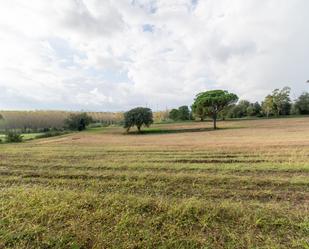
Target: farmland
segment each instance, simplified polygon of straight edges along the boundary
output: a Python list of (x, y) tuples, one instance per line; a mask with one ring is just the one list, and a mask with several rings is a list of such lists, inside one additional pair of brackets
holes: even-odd
[[(69, 116), (71, 114), (75, 114), (80, 112), (58, 111), (0, 111), (0, 135), (8, 130), (12, 130), (26, 132), (36, 132), (52, 128), (55, 129), (63, 129), (65, 121)], [(107, 125), (120, 123), (123, 119), (123, 112), (86, 112), (93, 120), (95, 122)], [(153, 113), (155, 123), (156, 122), (160, 122), (163, 120), (167, 119), (169, 111), (158, 111)]]
[(197, 122), (155, 125), (141, 134), (125, 134), (121, 127), (99, 128), (54, 138), (34, 140), (16, 145), (0, 144), (0, 248), (305, 248), (309, 248), (309, 118), (292, 118), (290, 119), (250, 120), (219, 122), (219, 130), (211, 130), (211, 122)]

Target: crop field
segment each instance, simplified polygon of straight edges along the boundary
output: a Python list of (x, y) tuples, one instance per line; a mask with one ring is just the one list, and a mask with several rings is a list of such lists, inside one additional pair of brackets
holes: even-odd
[(64, 136), (30, 141), (20, 144), (0, 144), (0, 248), (191, 248), (290, 248), (309, 249), (309, 118), (292, 118), (288, 119), (251, 120), (219, 122), (219, 130), (211, 131), (212, 123), (200, 122), (154, 125), (142, 134), (125, 134), (121, 127), (99, 128)]

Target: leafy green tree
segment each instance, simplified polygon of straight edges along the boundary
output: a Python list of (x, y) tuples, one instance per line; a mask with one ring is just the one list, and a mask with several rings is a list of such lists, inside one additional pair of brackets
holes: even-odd
[(238, 104), (233, 106), (229, 111), (228, 113), (228, 117), (231, 118), (241, 118), (247, 116), (247, 110), (250, 106), (250, 102), (246, 100), (240, 100)]
[(309, 114), (309, 93), (307, 92), (305, 92), (301, 94), (295, 102), (294, 107), (297, 113), (302, 114)]
[(278, 115), (276, 116), (283, 115), (289, 115), (291, 110), (292, 105), (291, 102), (290, 97), (290, 93), (291, 89), (289, 87), (285, 87), (280, 90), (281, 89), (276, 89), (269, 95), (267, 95), (262, 103), (262, 110), (264, 114), (266, 114), (267, 117), (272, 114), (273, 115)]
[(194, 108), (194, 110), (201, 109), (209, 116), (213, 119), (213, 125), (214, 129), (218, 129), (216, 124), (218, 115), (224, 108), (237, 102), (238, 98), (239, 97), (235, 94), (227, 92), (229, 91), (219, 90), (211, 90), (213, 91), (208, 91), (200, 93), (197, 95), (193, 104)]
[(262, 103), (262, 112), (268, 117), (272, 114), (273, 114), (274, 107), (273, 96), (271, 95), (267, 95)]
[(275, 89), (272, 94), (273, 100), (273, 104), (274, 112), (275, 112), (277, 116), (282, 115), (288, 115), (290, 114), (291, 106), (290, 94), (291, 88), (289, 87), (285, 87), (280, 90), (281, 89)]
[(81, 131), (85, 130), (88, 125), (93, 121), (91, 117), (85, 113), (76, 113), (72, 114), (65, 120), (65, 126), (70, 130), (74, 130)]
[(141, 130), (141, 128), (144, 124), (144, 126), (149, 127), (153, 122), (153, 114), (151, 109), (142, 107), (137, 107), (125, 113), (124, 114), (124, 128), (128, 129), (127, 130), (128, 133), (130, 129), (130, 128), (136, 126), (139, 133)]
[(246, 100), (240, 100), (238, 103), (238, 104), (231, 105), (225, 108), (224, 109), (221, 113), (220, 115), (224, 118), (224, 117), (233, 118), (240, 118), (250, 116), (260, 116), (261, 114), (261, 107), (259, 103), (258, 102), (252, 103)]
[(261, 104), (260, 106), (259, 102), (254, 102), (256, 103), (250, 103), (250, 104), (247, 108), (246, 112), (246, 116), (260, 116), (261, 114)]
[(172, 109), (169, 113), (169, 118), (176, 121), (177, 120), (190, 120), (191, 118), (191, 114), (188, 106), (182, 106), (177, 109)]
[(193, 117), (194, 118), (199, 118), (201, 122), (205, 120), (207, 116), (207, 112), (206, 108), (202, 107), (204, 106), (198, 105), (195, 103), (194, 102), (192, 106), (191, 106)]
[(179, 120), (190, 120), (190, 111), (188, 106), (182, 106), (178, 108), (178, 114), (179, 112), (178, 116)]
[(218, 119), (226, 120), (224, 119), (229, 118), (230, 118), (230, 114), (232, 113), (232, 109), (237, 105), (234, 104), (232, 104), (228, 106), (223, 109), (218, 115)]
[(262, 107), (261, 106), (259, 102), (256, 102), (253, 104), (254, 116), (261, 116)]
[(169, 118), (175, 121), (179, 119), (179, 110), (177, 109), (172, 109), (169, 113)]

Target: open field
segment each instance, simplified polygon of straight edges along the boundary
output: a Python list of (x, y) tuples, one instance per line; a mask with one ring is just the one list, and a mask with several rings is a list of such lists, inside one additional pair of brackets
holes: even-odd
[(122, 128), (101, 128), (61, 137), (35, 140), (20, 144), (0, 145), (0, 248), (221, 248), (309, 248), (309, 118), (257, 120), (219, 122), (220, 129), (216, 131), (211, 130), (212, 123), (185, 123), (157, 125), (140, 135), (125, 135)]

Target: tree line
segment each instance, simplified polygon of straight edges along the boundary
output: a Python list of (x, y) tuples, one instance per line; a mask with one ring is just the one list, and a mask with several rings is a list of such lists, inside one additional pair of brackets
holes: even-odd
[[(36, 111), (0, 111), (0, 132), (4, 133), (10, 131), (14, 131), (22, 133), (35, 133), (46, 132), (51, 130), (55, 131), (59, 131), (63, 130), (66, 126), (66, 121), (70, 116), (72, 114), (79, 114), (82, 112), (56, 111), (42, 111), (38, 110)], [(92, 119), (95, 124), (106, 126), (116, 124), (120, 124), (123, 119), (123, 113), (117, 112), (86, 112)]]
[[(257, 102), (252, 103), (246, 100), (240, 100), (236, 94), (221, 90), (214, 90), (198, 93), (190, 109), (188, 106), (181, 106), (177, 109), (172, 109), (169, 113), (168, 118), (174, 121), (179, 121), (194, 120), (198, 119), (202, 121), (208, 118), (212, 118), (214, 130), (217, 128), (217, 119), (253, 117), (268, 117), (273, 116), (288, 115), (292, 114), (297, 115), (304, 115), (309, 114), (309, 93), (307, 92), (302, 93), (295, 101), (292, 101), (290, 97), (291, 87), (283, 87), (285, 88), (272, 90), (272, 93), (268, 94), (261, 103)], [(128, 132), (132, 126), (137, 126), (139, 132), (143, 125), (147, 127), (153, 123), (153, 118), (151, 109), (147, 108), (137, 107), (124, 114), (125, 123), (124, 127)]]
[(238, 101), (238, 95), (222, 90), (216, 90), (208, 91), (197, 94), (190, 108), (185, 105), (169, 111), (157, 112), (153, 113), (151, 109), (141, 107), (135, 108), (125, 113), (99, 113), (91, 112), (85, 113), (77, 112), (73, 113), (67, 112), (43, 111), (15, 112), (9, 111), (0, 113), (0, 129), (7, 132), (14, 130), (20, 133), (35, 132), (39, 132), (60, 131), (64, 129), (81, 131), (85, 129), (89, 124), (94, 123), (101, 125), (122, 124), (129, 131), (131, 127), (136, 126), (139, 132), (142, 126), (150, 126), (155, 120), (156, 122), (169, 120), (174, 121), (197, 120), (204, 120), (210, 117), (213, 121), (214, 129), (218, 128), (216, 124), (217, 119), (223, 119), (253, 117), (266, 117), (295, 114), (303, 115), (304, 114), (309, 114), (309, 93), (305, 92), (299, 96), (296, 100), (292, 101), (290, 95), (291, 90), (288, 86), (281, 89), (276, 89), (266, 96), (262, 102), (252, 102), (245, 100)]
[[(309, 93), (307, 92), (302, 93), (295, 101), (291, 101), (290, 94), (291, 89), (289, 87), (285, 87), (281, 89), (276, 89), (271, 93), (267, 95), (261, 103), (257, 102), (251, 102), (247, 100), (241, 100), (236, 103), (234, 102), (228, 105), (223, 108), (222, 112), (219, 113), (219, 118), (223, 119), (228, 118), (260, 117), (265, 117), (285, 115), (309, 115)], [(182, 106), (177, 109), (172, 109), (169, 113), (169, 119), (176, 121), (182, 121), (195, 119), (199, 119), (202, 121), (208, 117), (207, 113), (205, 108), (195, 102), (191, 107), (191, 111), (188, 106)]]

